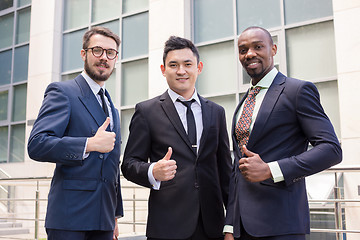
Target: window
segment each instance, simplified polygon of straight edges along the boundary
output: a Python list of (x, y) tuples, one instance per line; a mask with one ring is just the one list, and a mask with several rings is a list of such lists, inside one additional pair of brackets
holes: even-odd
[[(64, 0), (64, 7), (62, 55), (62, 73), (61, 80), (64, 81), (75, 78), (83, 69), (83, 62), (80, 55), (82, 47), (82, 37), (85, 32), (93, 26), (103, 26), (108, 28), (120, 36), (122, 42), (119, 51), (119, 60), (116, 65), (116, 69), (106, 82), (106, 87), (109, 92), (116, 107), (121, 109), (121, 129), (127, 129), (130, 119), (127, 119), (132, 116), (134, 105), (138, 102), (148, 98), (148, 17), (149, 0), (108, 0), (104, 5), (104, 1), (96, 0)], [(122, 135), (123, 142), (122, 146), (124, 148), (128, 134), (127, 132)], [(0, 72), (5, 71), (0, 66)]]
[(0, 32), (3, 34), (0, 34), (0, 163), (24, 162), (25, 142), (26, 101), (27, 91), (28, 65), (29, 49), (31, 5), (31, 0), (17, 0), (15, 1), (1, 1), (0, 6)]

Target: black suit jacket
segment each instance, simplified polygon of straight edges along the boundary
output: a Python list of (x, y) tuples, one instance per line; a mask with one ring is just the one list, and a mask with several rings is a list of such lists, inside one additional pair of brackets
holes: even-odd
[[(230, 184), (229, 203), (226, 218), (226, 224), (234, 226), (234, 237), (240, 237), (240, 220), (248, 233), (253, 236), (259, 237), (292, 234), (302, 234), (309, 233), (310, 227), (309, 212), (305, 182), (305, 177), (323, 170), (340, 162), (342, 158), (342, 152), (332, 125), (322, 108), (319, 93), (313, 83), (286, 77), (282, 74), (278, 73), (263, 100), (252, 130), (247, 147), (250, 151), (258, 153), (264, 162), (278, 161), (285, 180), (277, 183), (270, 179), (260, 182), (252, 183), (245, 180), (239, 170), (239, 159), (242, 158), (235, 134), (236, 115), (246, 96), (242, 99), (235, 112), (232, 127), (232, 136), (235, 160)], [(309, 142), (314, 147), (307, 151)]]
[(112, 104), (110, 96), (105, 92), (111, 104), (114, 125), (113, 130), (116, 134), (115, 148), (110, 152), (105, 154), (98, 152), (91, 152), (87, 158), (83, 159), (84, 148), (87, 138), (94, 136), (107, 117), (97, 100), (83, 76), (79, 75), (74, 80), (51, 83), (46, 90), (44, 100), (37, 119), (34, 124), (28, 143), (28, 152), (30, 157), (36, 161), (57, 163), (55, 169), (48, 198), (48, 205), (45, 224), (46, 228), (83, 231), (88, 230), (113, 230), (115, 225), (115, 216), (123, 216), (123, 209), (120, 188), (120, 171), (119, 167), (120, 153), (120, 121), (118, 112)]
[(224, 220), (224, 204), (226, 205), (228, 197), (228, 187), (231, 168), (231, 161), (224, 109), (220, 106), (210, 101), (200, 97), (203, 122), (203, 130), (198, 155), (191, 150), (191, 145), (175, 107), (169, 95), (166, 91), (162, 95), (136, 105), (136, 110), (130, 123), (130, 133), (124, 156), (123, 163), (121, 168), (125, 178), (140, 185), (151, 188), (147, 173), (151, 162), (155, 162), (163, 158), (169, 146), (174, 150), (171, 158), (176, 161), (178, 166), (175, 178), (169, 181), (162, 182), (160, 190), (151, 190), (149, 198), (149, 206), (147, 232), (147, 237), (170, 239), (182, 239), (190, 237), (195, 230), (200, 212), (204, 223), (205, 230), (209, 237), (221, 237)]

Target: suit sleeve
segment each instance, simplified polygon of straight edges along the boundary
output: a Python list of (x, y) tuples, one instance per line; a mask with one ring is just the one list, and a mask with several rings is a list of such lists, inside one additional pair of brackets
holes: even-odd
[(150, 130), (147, 123), (142, 111), (141, 105), (137, 104), (135, 108), (135, 112), (132, 118), (129, 128), (130, 132), (124, 154), (123, 162), (121, 168), (123, 174), (125, 178), (135, 183), (145, 187), (152, 187), (148, 179), (148, 169), (150, 165), (149, 160), (151, 143)]
[(326, 115), (320, 103), (320, 96), (314, 84), (309, 82), (304, 82), (304, 84), (300, 86), (296, 96), (296, 111), (298, 123), (306, 137), (312, 146), (313, 148), (298, 155), (278, 160), (278, 162), (284, 177), (287, 185), (291, 184), (305, 177), (326, 169), (342, 161), (342, 151), (332, 125), (329, 119)]
[(65, 132), (70, 119), (71, 105), (68, 97), (60, 87), (56, 83), (52, 83), (48, 87), (45, 93), (44, 100), (37, 119), (35, 122), (28, 141), (28, 153), (31, 158), (37, 161), (59, 163), (67, 165), (81, 165), (86, 141), (86, 137), (74, 137), (66, 136)]

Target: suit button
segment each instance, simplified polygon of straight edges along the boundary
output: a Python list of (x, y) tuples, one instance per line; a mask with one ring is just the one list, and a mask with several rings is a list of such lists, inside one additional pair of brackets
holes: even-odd
[(99, 157), (101, 159), (105, 158), (104, 157), (103, 154), (100, 154)]
[(199, 189), (200, 187), (198, 183), (196, 181), (194, 185), (196, 189)]
[(95, 135), (96, 134), (96, 130), (93, 129), (91, 132), (92, 135)]

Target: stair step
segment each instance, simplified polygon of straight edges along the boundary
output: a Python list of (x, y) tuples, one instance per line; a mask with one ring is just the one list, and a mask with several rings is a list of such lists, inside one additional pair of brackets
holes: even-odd
[(29, 233), (29, 229), (21, 228), (3, 228), (1, 229), (0, 230), (0, 236), (11, 235), (21, 234), (25, 234)]

